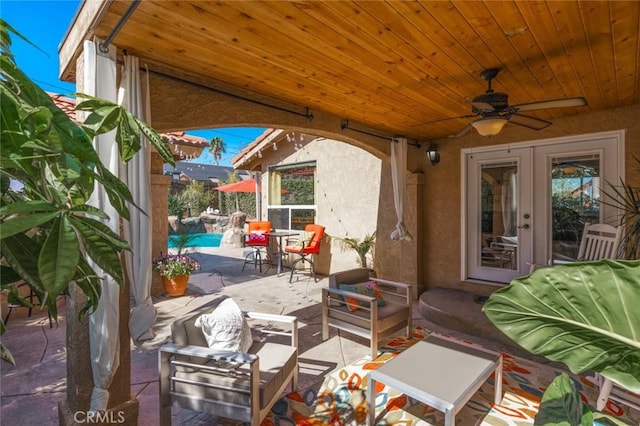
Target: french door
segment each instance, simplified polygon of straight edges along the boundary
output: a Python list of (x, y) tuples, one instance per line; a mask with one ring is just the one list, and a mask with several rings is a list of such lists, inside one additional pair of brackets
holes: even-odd
[(465, 167), (464, 209), (463, 278), (492, 283), (508, 283), (513, 279), (527, 274), (531, 263), (546, 264), (575, 261), (584, 222), (604, 222), (616, 225), (617, 211), (601, 201), (602, 187), (617, 182), (623, 170), (623, 134), (619, 131), (604, 134), (570, 138), (539, 143), (489, 147), (483, 151), (463, 152)]
[(468, 275), (471, 279), (500, 282), (507, 282), (519, 275), (527, 267), (526, 263), (532, 259), (531, 194), (530, 190), (532, 178), (531, 159), (531, 147), (469, 154), (467, 158), (467, 202), (468, 210), (467, 221)]

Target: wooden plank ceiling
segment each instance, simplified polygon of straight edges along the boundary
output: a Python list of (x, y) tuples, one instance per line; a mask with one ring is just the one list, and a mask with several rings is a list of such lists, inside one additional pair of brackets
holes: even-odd
[[(113, 40), (114, 44), (145, 61), (170, 67), (186, 75), (202, 76), (318, 111), (322, 111), (387, 132), (422, 139), (434, 139), (454, 134), (474, 119), (450, 119), (471, 113), (470, 101), (488, 88), (480, 75), (487, 67), (502, 69), (493, 83), (494, 90), (508, 93), (510, 105), (558, 98), (584, 96), (590, 106), (526, 112), (533, 116), (552, 121), (558, 117), (640, 103), (640, 1), (361, 1), (161, 1), (143, 0)], [(103, 38), (108, 36), (128, 7), (131, 1), (114, 1), (94, 24), (93, 34)]]

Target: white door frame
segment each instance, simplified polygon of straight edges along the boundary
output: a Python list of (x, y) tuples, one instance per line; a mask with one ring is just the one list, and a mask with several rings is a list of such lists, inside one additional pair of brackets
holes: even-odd
[[(611, 156), (602, 152), (604, 164), (608, 167), (617, 167), (617, 176), (625, 176), (625, 130), (611, 131), (561, 137), (556, 138), (525, 141), (509, 144), (504, 144), (482, 147), (466, 148), (461, 150), (460, 164), (461, 174), (461, 214), (460, 218), (461, 232), (461, 281), (476, 281), (468, 278), (467, 257), (467, 215), (469, 206), (467, 204), (467, 156), (474, 153), (483, 153), (508, 150), (510, 148), (524, 148), (528, 147), (537, 148), (545, 147), (549, 149), (538, 150), (541, 152), (555, 151), (552, 146), (560, 146), (575, 143), (584, 143), (607, 139), (611, 144), (615, 144), (609, 152), (618, 153)], [(546, 263), (548, 240), (543, 244), (537, 244), (534, 253), (534, 261)], [(547, 226), (548, 222), (547, 214), (543, 214), (543, 219), (534, 217), (538, 226)], [(536, 156), (539, 163), (540, 155), (533, 154), (534, 167), (542, 167), (536, 163)], [(479, 281), (484, 284), (501, 286), (505, 284)], [(536, 206), (538, 213), (542, 207), (548, 210), (547, 206)], [(607, 213), (607, 217), (613, 216)], [(539, 248), (543, 247), (544, 252)]]

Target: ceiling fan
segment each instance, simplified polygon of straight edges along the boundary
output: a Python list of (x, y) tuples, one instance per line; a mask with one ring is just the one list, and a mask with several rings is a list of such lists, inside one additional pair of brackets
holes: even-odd
[(507, 122), (540, 131), (553, 123), (534, 117), (522, 114), (519, 112), (555, 108), (576, 107), (589, 105), (584, 97), (575, 97), (526, 103), (515, 105), (508, 105), (508, 93), (495, 92), (492, 88), (492, 81), (497, 75), (500, 70), (496, 68), (492, 68), (481, 71), (481, 77), (488, 82), (488, 87), (484, 94), (474, 97), (471, 103), (472, 109), (472, 114), (453, 118), (466, 118), (479, 117), (479, 119), (469, 124), (453, 137), (461, 137), (474, 127), (480, 135), (489, 137), (498, 134)]

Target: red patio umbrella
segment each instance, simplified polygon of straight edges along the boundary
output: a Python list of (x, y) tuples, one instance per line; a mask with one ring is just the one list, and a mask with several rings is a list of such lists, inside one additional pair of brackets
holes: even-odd
[[(249, 193), (253, 193), (260, 192), (260, 190), (256, 184), (255, 178), (248, 179), (232, 183), (216, 187), (214, 189), (222, 192)], [(256, 217), (259, 217), (259, 212), (258, 195), (256, 198)], [(238, 199), (236, 194), (236, 210), (239, 210)], [(284, 194), (288, 192), (288, 191), (282, 188), (281, 193)]]
[[(241, 192), (244, 193), (257, 193), (257, 186), (255, 178), (248, 179), (232, 183), (220, 186), (213, 188), (222, 192), (236, 192), (235, 202), (236, 200), (236, 210), (239, 211), (239, 205), (238, 200), (237, 193)], [(258, 205), (256, 200), (256, 213), (257, 215)]]
[(256, 182), (254, 178), (244, 180), (224, 185), (213, 188), (219, 191), (226, 192), (235, 192), (252, 193), (256, 192)]

